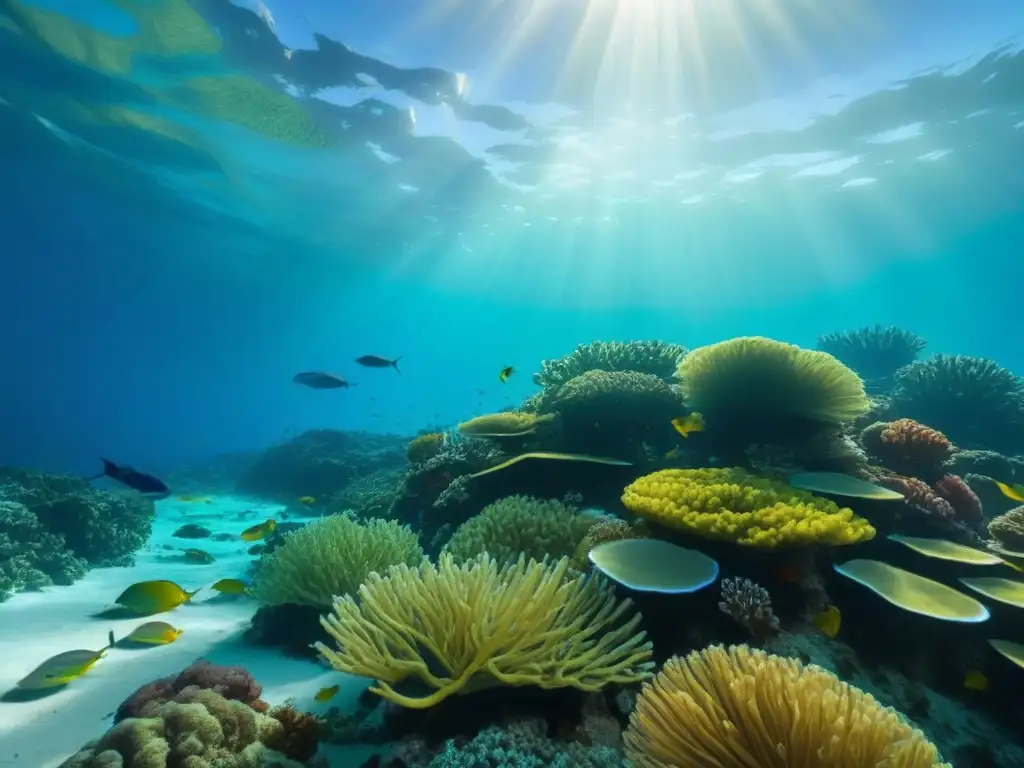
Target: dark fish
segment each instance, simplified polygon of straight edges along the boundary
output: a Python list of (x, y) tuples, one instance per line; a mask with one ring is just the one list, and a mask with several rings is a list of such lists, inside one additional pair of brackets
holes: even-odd
[(322, 372), (302, 372), (297, 374), (293, 378), (293, 382), (307, 386), (314, 389), (327, 389), (348, 388), (350, 385), (346, 380), (338, 376)]
[(171, 492), (169, 487), (156, 477), (135, 470), (127, 466), (122, 467), (109, 460), (103, 458), (104, 470), (103, 472), (90, 478), (91, 481), (105, 476), (113, 479), (145, 495), (161, 498), (169, 496)]
[(506, 383), (510, 376), (514, 373), (514, 369), (511, 365), (507, 367), (502, 369), (499, 373), (499, 379), (502, 383)]
[(388, 359), (373, 355), (365, 355), (355, 359), (355, 362), (360, 365), (372, 368), (384, 368), (393, 367), (399, 374), (401, 372), (398, 367), (398, 361), (402, 358)]

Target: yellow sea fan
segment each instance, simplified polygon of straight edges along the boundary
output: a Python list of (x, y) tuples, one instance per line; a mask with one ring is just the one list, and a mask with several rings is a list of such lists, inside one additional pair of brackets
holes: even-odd
[(828, 424), (839, 424), (854, 420), (868, 412), (871, 406), (860, 377), (830, 354), (811, 350), (761, 337), (741, 337), (692, 350), (681, 362), (677, 372), (688, 407), (709, 417), (709, 423), (713, 423), (715, 415), (736, 417), (743, 414), (762, 414), (777, 420), (793, 417)]
[(398, 563), (417, 564), (425, 557), (416, 533), (408, 527), (389, 520), (371, 519), (363, 523), (343, 513), (320, 519), (288, 534), (283, 544), (259, 563), (252, 591), (263, 605), (296, 604), (327, 609), (336, 596), (354, 592), (370, 572), (383, 570)]
[(470, 437), (491, 437), (514, 436), (532, 433), (537, 427), (553, 420), (554, 415), (539, 416), (534, 413), (518, 411), (505, 411), (476, 417), (458, 425), (459, 432)]
[(875, 530), (866, 520), (855, 515), (851, 509), (838, 507), (834, 502), (794, 488), (782, 483), (751, 475), (739, 468), (721, 469), (667, 469), (641, 477), (625, 489), (621, 502), (633, 513), (665, 526), (708, 538), (733, 541), (739, 544), (760, 547), (772, 547), (789, 544), (812, 544), (847, 545), (874, 538)]
[(635, 768), (676, 768), (680, 766), (713, 768), (952, 768), (940, 760), (937, 748), (897, 712), (880, 704), (872, 696), (843, 682), (824, 669), (742, 646), (714, 646), (669, 660), (654, 680), (645, 684), (624, 736), (627, 758)]
[[(638, 682), (650, 676), (652, 646), (637, 629), (641, 615), (630, 614), (631, 600), (617, 602), (613, 591), (597, 578), (567, 577), (568, 558), (549, 563), (521, 559), (502, 568), (486, 554), (459, 567), (449, 553), (442, 553), (438, 564), (426, 562), (419, 567), (395, 566), (384, 575), (371, 574), (359, 590), (359, 603), (349, 595), (335, 600), (333, 613), (320, 622), (338, 644), (337, 651), (317, 642), (316, 648), (337, 671), (377, 679), (371, 691), (400, 706), (424, 710), (458, 693), (495, 685), (530, 685), (548, 689), (570, 687), (592, 692), (612, 683)], [(415, 697), (401, 694), (394, 688), (410, 677), (434, 692)]]

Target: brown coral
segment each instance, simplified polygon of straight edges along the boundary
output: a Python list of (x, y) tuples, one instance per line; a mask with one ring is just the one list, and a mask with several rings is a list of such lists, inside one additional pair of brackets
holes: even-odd
[(300, 712), (290, 705), (284, 705), (270, 710), (269, 715), (283, 727), (270, 733), (262, 741), (267, 747), (300, 762), (305, 762), (313, 758), (317, 751), (319, 745), (322, 722), (316, 715)]
[(889, 422), (877, 422), (866, 427), (861, 433), (861, 442), (867, 452), (887, 468), (899, 474), (928, 478), (934, 478), (942, 474), (942, 464), (953, 454), (953, 446), (944, 434), (911, 419), (904, 418)]

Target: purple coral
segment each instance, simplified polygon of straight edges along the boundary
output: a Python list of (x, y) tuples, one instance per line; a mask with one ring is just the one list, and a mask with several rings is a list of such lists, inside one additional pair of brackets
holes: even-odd
[(152, 703), (160, 704), (174, 699), (178, 693), (187, 688), (199, 688), (214, 691), (225, 698), (239, 701), (260, 712), (267, 712), (267, 705), (259, 698), (263, 690), (245, 668), (238, 666), (219, 666), (200, 659), (177, 675), (155, 680), (140, 687), (119, 706), (114, 718), (115, 723), (127, 718), (143, 716), (147, 707)]
[(935, 484), (935, 490), (951, 504), (961, 522), (973, 529), (980, 530), (984, 523), (982, 504), (979, 498), (967, 484), (957, 475), (947, 474)]
[(736, 577), (732, 579), (723, 579), (721, 586), (721, 599), (719, 608), (749, 630), (754, 637), (763, 639), (779, 631), (779, 622), (773, 612), (769, 591), (749, 579)]

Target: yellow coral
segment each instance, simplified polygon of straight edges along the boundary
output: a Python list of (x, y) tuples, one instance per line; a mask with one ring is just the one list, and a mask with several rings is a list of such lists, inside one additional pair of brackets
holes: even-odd
[(458, 425), (458, 429), (462, 434), (472, 437), (510, 437), (534, 433), (536, 428), (554, 419), (553, 415), (538, 416), (534, 413), (519, 411), (505, 411), (491, 414), (482, 415), (469, 420)]
[(288, 534), (283, 544), (258, 564), (253, 592), (263, 605), (296, 604), (322, 608), (330, 607), (334, 596), (356, 591), (368, 573), (400, 563), (417, 564), (424, 556), (416, 533), (409, 528), (392, 521), (372, 519), (362, 523), (347, 515), (332, 515), (316, 521)]
[(714, 646), (667, 662), (654, 681), (645, 684), (624, 736), (627, 760), (637, 768), (673, 768), (677, 766), (700, 766), (704, 768), (869, 768), (949, 768), (922, 732), (911, 727), (895, 710), (882, 706), (872, 696), (843, 682), (824, 669), (742, 646)]
[(427, 461), (440, 453), (444, 447), (445, 438), (443, 433), (429, 433), (419, 435), (411, 440), (408, 445), (406, 451), (407, 460), (411, 463), (421, 463)]
[[(396, 565), (383, 576), (373, 572), (359, 590), (359, 603), (349, 595), (335, 600), (333, 613), (320, 621), (339, 646), (335, 651), (318, 642), (316, 648), (336, 670), (377, 680), (371, 691), (394, 703), (416, 709), (428, 708), (456, 694), (494, 685), (537, 686), (545, 689), (571, 687), (592, 692), (612, 683), (638, 682), (650, 676), (652, 646), (637, 629), (639, 613), (622, 622), (631, 609), (631, 601), (617, 602), (613, 591), (597, 578), (567, 577), (568, 558), (551, 563), (524, 559), (500, 568), (487, 554), (460, 566), (445, 552), (437, 565), (428, 562), (417, 568)], [(394, 687), (411, 677), (434, 692), (415, 697), (401, 694)]]
[(838, 507), (834, 502), (794, 488), (782, 483), (754, 476), (738, 468), (726, 469), (671, 469), (659, 471), (640, 478), (626, 488), (622, 500), (624, 505), (634, 513), (666, 526), (686, 531), (706, 538), (728, 540), (755, 547), (774, 547), (779, 545), (820, 543), (834, 545), (852, 544), (873, 538), (876, 530), (865, 520), (855, 515), (851, 509)]
[(500, 563), (515, 562), (521, 554), (539, 560), (547, 556), (558, 558), (573, 553), (581, 540), (597, 521), (592, 517), (580, 515), (573, 509), (555, 500), (542, 500), (523, 495), (517, 495), (498, 500), (464, 523), (455, 531), (445, 548), (459, 563), (486, 552)]
[(859, 376), (831, 355), (760, 337), (741, 337), (695, 349), (682, 360), (677, 371), (688, 407), (709, 416), (709, 421), (753, 417), (769, 417), (780, 422), (790, 417), (828, 424), (838, 424), (856, 419), (869, 411), (872, 406)]

